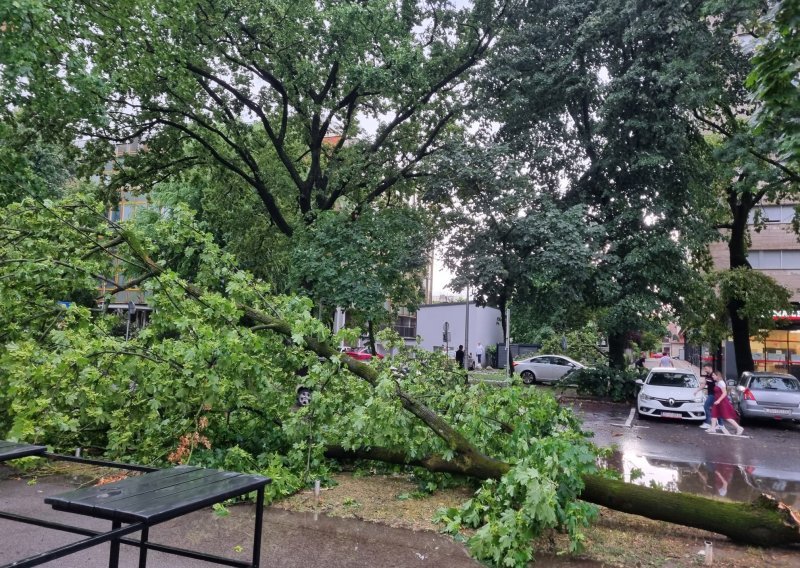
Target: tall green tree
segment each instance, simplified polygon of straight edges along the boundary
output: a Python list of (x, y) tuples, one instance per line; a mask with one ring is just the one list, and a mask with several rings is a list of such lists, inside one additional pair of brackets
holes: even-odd
[(375, 327), (390, 322), (400, 306), (414, 311), (422, 299), (422, 284), (427, 268), (433, 233), (431, 220), (418, 209), (401, 204), (382, 210), (365, 209), (356, 219), (348, 210), (321, 213), (313, 225), (295, 234), (291, 260), (291, 273), (295, 281), (308, 287), (316, 300), (326, 306), (346, 309), (355, 320), (365, 323), (370, 345), (375, 353)]
[[(696, 88), (687, 93), (687, 105), (705, 135), (705, 141), (716, 162), (716, 180), (713, 186), (723, 207), (724, 217), (716, 226), (727, 240), (729, 269), (740, 272), (752, 270), (748, 255), (752, 226), (758, 230), (761, 222), (758, 205), (795, 199), (800, 189), (800, 171), (796, 157), (792, 157), (786, 145), (795, 135), (790, 117), (793, 111), (797, 117), (798, 107), (785, 104), (793, 97), (785, 91), (786, 72), (791, 75), (791, 65), (771, 83), (773, 90), (756, 80), (760, 73), (768, 73), (763, 63), (769, 56), (770, 45), (777, 45), (781, 40), (776, 38), (757, 55), (754, 69), (752, 47), (757, 41), (755, 35), (766, 33), (769, 37), (786, 33), (786, 22), (763, 19), (769, 6), (763, 2), (736, 2), (726, 5), (708, 2), (704, 12), (710, 24), (695, 39), (697, 48), (689, 55), (703, 74)], [(757, 331), (753, 305), (765, 307), (764, 303), (744, 294), (734, 293), (747, 287), (734, 286), (726, 300), (738, 372), (754, 369), (749, 337)], [(747, 85), (749, 75), (759, 95), (769, 101), (765, 107), (754, 101)], [(780, 109), (781, 120), (772, 114), (774, 109)], [(748, 277), (733, 275), (732, 279), (738, 281)], [(761, 315), (772, 317), (770, 312)]]
[[(360, 208), (403, 189), (407, 181), (425, 174), (428, 158), (439, 150), (462, 106), (460, 90), (497, 35), (506, 1), (481, 0), (464, 9), (436, 1), (373, 0), (369, 2), (282, 0), (267, 3), (251, 0), (183, 2), (138, 0), (110, 5), (93, 1), (48, 1), (23, 3), (3, 13), (7, 36), (16, 43), (15, 64), (2, 67), (3, 81), (12, 86), (3, 103), (47, 108), (31, 113), (29, 120), (45, 129), (51, 100), (42, 93), (62, 93), (59, 126), (71, 135), (112, 142), (143, 140), (148, 150), (126, 160), (116, 177), (121, 184), (145, 185), (199, 163), (235, 176), (258, 197), (260, 207), (280, 232), (290, 237), (298, 226), (313, 221), (318, 212), (332, 209), (343, 196)], [(274, 172), (264, 165), (262, 148), (273, 153), (290, 183), (275, 183)], [(22, 45), (24, 32), (42, 40)], [(358, 128), (369, 121), (370, 129)]]
[[(178, 199), (190, 199), (216, 238), (248, 268), (284, 292), (299, 285), (322, 303), (331, 299), (319, 278), (292, 279), (303, 271), (290, 268), (293, 256), (317, 254), (297, 247), (323, 243), (308, 236), (330, 230), (328, 211), (347, 209), (356, 231), (362, 213), (388, 229), (399, 216), (389, 211), (415, 193), (417, 179), (430, 175), (431, 161), (446, 141), (462, 134), (454, 125), (465, 105), (461, 93), (504, 23), (507, 0), (480, 0), (462, 8), (435, 0), (301, 1), (162, 2), (136, 1), (109, 6), (92, 0), (48, 1), (21, 3), (1, 15), (7, 24), (0, 107), (24, 109), (25, 124), (47, 133), (51, 113), (60, 138), (87, 138), (86, 152), (104, 166), (112, 158), (111, 188), (135, 187), (142, 193), (156, 186)], [(112, 144), (140, 140), (143, 152), (114, 160)], [(366, 295), (356, 285), (364, 281), (350, 277), (351, 289), (338, 288), (336, 296), (350, 295), (345, 305), (361, 304)], [(403, 299), (384, 277), (382, 307), (386, 299), (397, 305)], [(403, 234), (385, 235), (379, 249), (403, 242)], [(316, 260), (335, 261), (320, 250)], [(396, 273), (398, 266), (385, 266), (385, 274)], [(342, 263), (326, 269), (341, 272)], [(385, 222), (374, 216), (385, 210)], [(325, 227), (312, 228), (319, 218)]]
[(599, 322), (609, 339), (609, 361), (616, 366), (624, 365), (623, 351), (627, 332), (649, 326), (651, 321), (671, 317), (680, 310), (686, 284), (698, 276), (691, 260), (715, 234), (699, 214), (697, 203), (707, 184), (705, 147), (683, 104), (687, 81), (697, 80), (697, 70), (688, 57), (694, 50), (694, 34), (705, 33), (707, 25), (697, 3), (651, 2), (608, 0), (587, 3), (575, 0), (542, 0), (527, 2), (516, 15), (517, 27), (499, 41), (480, 87), (484, 119), (500, 124), (496, 135), (524, 161), (532, 181), (556, 194), (563, 193), (563, 202), (586, 205), (586, 222), (603, 228), (598, 240), (589, 301), (600, 315)]
[(469, 284), (471, 297), (479, 304), (500, 308), (503, 328), (506, 329), (506, 308), (513, 303), (528, 305), (561, 318), (583, 304), (584, 288), (591, 276), (594, 229), (585, 222), (585, 209), (579, 205), (568, 207), (558, 203), (557, 197), (537, 187), (520, 171), (525, 165), (507, 157), (507, 149), (502, 146), (487, 147), (478, 143), (453, 148), (439, 159), (436, 183), (431, 184), (428, 197), (442, 207), (441, 224), (446, 237), (445, 263), (455, 276), (450, 286), (463, 289)]

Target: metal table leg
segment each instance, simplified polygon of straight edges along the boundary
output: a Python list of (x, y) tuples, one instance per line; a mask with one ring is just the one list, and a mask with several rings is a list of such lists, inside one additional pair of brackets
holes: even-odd
[[(118, 538), (111, 539), (110, 545), (109, 568), (118, 568), (119, 558), (120, 542)], [(119, 521), (112, 521), (112, 531), (121, 528), (121, 522)]]
[(141, 535), (141, 545), (139, 552), (139, 568), (146, 568), (147, 560), (147, 554), (148, 550), (146, 545), (148, 540), (149, 534), (149, 527), (145, 526), (142, 530)]
[(260, 564), (261, 542), (263, 519), (264, 489), (263, 487), (257, 490), (256, 508), (254, 534), (253, 551), (253, 568), (259, 568)]

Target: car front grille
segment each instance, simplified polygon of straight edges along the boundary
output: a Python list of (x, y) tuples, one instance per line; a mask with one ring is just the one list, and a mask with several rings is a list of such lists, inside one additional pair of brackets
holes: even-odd
[(664, 406), (670, 408), (678, 408), (685, 404), (692, 402), (692, 401), (679, 400), (671, 399), (654, 399), (661, 403)]

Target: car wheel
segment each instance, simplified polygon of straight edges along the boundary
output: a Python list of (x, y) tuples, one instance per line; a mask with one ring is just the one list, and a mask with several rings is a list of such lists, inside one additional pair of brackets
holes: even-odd
[(521, 377), (524, 384), (529, 385), (536, 383), (536, 378), (533, 372), (529, 370), (526, 370), (521, 373)]

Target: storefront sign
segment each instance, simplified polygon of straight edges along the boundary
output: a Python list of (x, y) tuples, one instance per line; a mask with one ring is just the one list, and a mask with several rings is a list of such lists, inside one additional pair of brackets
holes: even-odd
[(775, 311), (773, 314), (773, 319), (777, 320), (800, 321), (800, 310), (788, 311), (783, 310), (781, 311)]

